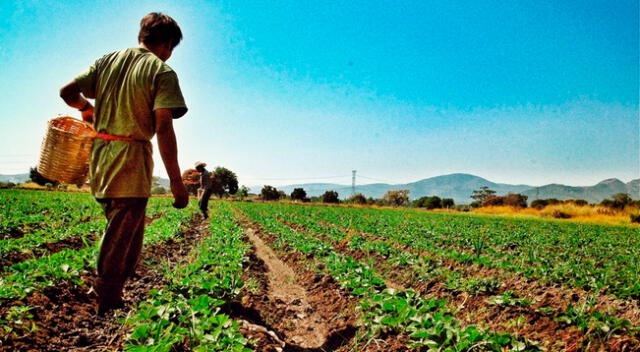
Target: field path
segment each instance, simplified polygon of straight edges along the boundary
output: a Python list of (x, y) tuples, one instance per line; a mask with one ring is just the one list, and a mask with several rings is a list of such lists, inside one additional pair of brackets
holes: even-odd
[(292, 330), (288, 332), (287, 342), (291, 343), (304, 348), (318, 348), (324, 344), (329, 333), (329, 329), (321, 317), (309, 303), (307, 290), (296, 282), (299, 281), (294, 272), (289, 266), (279, 259), (272, 249), (263, 242), (255, 233), (253, 229), (249, 228), (244, 231), (255, 247), (255, 254), (266, 264), (268, 283), (268, 295), (280, 310), (285, 311), (291, 322)]

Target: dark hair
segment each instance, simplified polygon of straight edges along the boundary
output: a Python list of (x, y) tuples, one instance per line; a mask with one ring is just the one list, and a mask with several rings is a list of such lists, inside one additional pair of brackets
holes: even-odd
[(140, 26), (140, 31), (138, 37), (139, 42), (149, 45), (157, 45), (165, 43), (171, 43), (173, 49), (180, 43), (182, 37), (182, 33), (180, 28), (175, 20), (169, 16), (162, 13), (152, 12), (141, 19)]

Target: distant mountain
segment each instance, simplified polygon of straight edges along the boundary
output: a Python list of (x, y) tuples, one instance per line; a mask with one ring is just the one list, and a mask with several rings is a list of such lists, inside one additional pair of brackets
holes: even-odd
[(541, 198), (551, 198), (564, 199), (577, 198), (584, 199), (592, 203), (596, 203), (617, 193), (629, 193), (633, 199), (640, 199), (640, 179), (633, 180), (626, 184), (615, 178), (604, 180), (593, 186), (569, 186), (558, 184), (551, 184), (533, 188), (522, 193), (528, 196), (530, 200)]
[[(436, 195), (442, 198), (453, 198), (457, 204), (468, 204), (473, 200), (469, 197), (473, 191), (481, 187), (486, 186), (496, 191), (499, 196), (509, 193), (521, 193), (528, 196), (529, 201), (542, 198), (549, 198), (566, 199), (575, 198), (584, 199), (592, 203), (597, 203), (617, 193), (629, 193), (633, 199), (640, 199), (640, 178), (625, 183), (615, 178), (604, 180), (593, 186), (568, 186), (560, 184), (551, 184), (538, 187), (526, 185), (513, 185), (493, 182), (471, 174), (456, 173), (424, 179), (415, 182), (404, 184), (392, 184), (380, 183), (361, 185), (357, 185), (355, 191), (368, 197), (381, 198), (388, 190), (405, 189), (410, 190), (410, 198), (415, 199), (425, 196)], [(342, 199), (348, 198), (352, 193), (351, 186), (331, 183), (308, 183), (283, 186), (276, 187), (289, 195), (295, 188), (304, 188), (309, 196), (318, 196), (329, 190), (337, 191)], [(0, 175), (0, 182), (24, 183), (29, 180), (29, 173), (24, 174)], [(165, 189), (171, 187), (168, 179), (160, 178), (159, 182)], [(262, 185), (251, 187), (251, 192), (259, 195)]]
[[(539, 198), (556, 198), (560, 199), (579, 198), (592, 202), (598, 202), (620, 192), (629, 193), (634, 199), (640, 199), (640, 179), (632, 181), (626, 184), (617, 179), (607, 179), (594, 186), (579, 187), (554, 184), (537, 187), (526, 185), (513, 185), (493, 182), (478, 176), (467, 174), (458, 173), (429, 178), (406, 184), (389, 184), (381, 183), (362, 185), (357, 185), (355, 191), (368, 197), (381, 198), (388, 190), (401, 189), (409, 189), (411, 199), (416, 199), (423, 196), (436, 195), (442, 198), (453, 198), (458, 205), (472, 202), (470, 196), (473, 191), (481, 187), (486, 186), (496, 191), (499, 196), (509, 193), (521, 193), (527, 195), (530, 201)], [(304, 188), (309, 196), (318, 196), (328, 190), (335, 190), (343, 200), (352, 194), (351, 186), (327, 183), (310, 183), (282, 186), (276, 187), (289, 195), (296, 188)], [(261, 185), (250, 188), (253, 193), (260, 193)]]
[(2, 175), (0, 175), (0, 182), (11, 182), (16, 184), (20, 183), (24, 183), (30, 179), (29, 173), (26, 173), (22, 174)]

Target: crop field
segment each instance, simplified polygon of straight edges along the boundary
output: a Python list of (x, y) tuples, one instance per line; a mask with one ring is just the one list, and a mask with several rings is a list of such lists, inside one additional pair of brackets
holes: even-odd
[(95, 314), (95, 294), (91, 288), (100, 237), (106, 223), (99, 205), (87, 194), (16, 190), (0, 190), (0, 351), (10, 351), (342, 351), (640, 351), (640, 227), (590, 224), (550, 220), (495, 217), (486, 215), (426, 212), (417, 210), (334, 207), (301, 204), (217, 201), (210, 204), (210, 220), (203, 220), (194, 203), (182, 211), (171, 207), (172, 198), (151, 198), (147, 210), (145, 245), (135, 277), (125, 287), (126, 306), (102, 318)]

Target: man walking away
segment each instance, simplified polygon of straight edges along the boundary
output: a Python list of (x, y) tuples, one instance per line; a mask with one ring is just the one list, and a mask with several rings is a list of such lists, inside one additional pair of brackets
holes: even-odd
[(213, 184), (210, 172), (205, 169), (206, 163), (201, 162), (197, 162), (195, 165), (196, 170), (200, 173), (200, 182), (201, 196), (199, 200), (199, 207), (205, 219), (209, 218), (208, 217), (208, 203), (213, 191)]
[[(183, 209), (188, 203), (188, 193), (182, 181), (177, 158), (177, 147), (172, 120), (182, 116), (188, 111), (179, 86), (177, 75), (165, 62), (182, 39), (182, 33), (175, 19), (160, 13), (150, 13), (141, 20), (138, 42), (141, 46), (110, 53), (98, 59), (85, 71), (61, 89), (60, 96), (70, 106), (80, 110), (85, 121), (92, 123), (99, 134), (92, 148), (90, 166), (91, 192), (102, 206), (108, 222), (102, 241), (98, 261), (95, 288), (98, 298), (98, 314), (103, 315), (107, 310), (123, 306), (122, 292), (126, 279), (133, 275), (141, 252), (143, 240), (145, 211), (151, 188), (153, 169), (151, 138), (156, 134), (160, 153), (169, 177), (171, 190), (175, 200), (172, 206)], [(95, 110), (91, 103), (85, 98), (95, 98)]]

